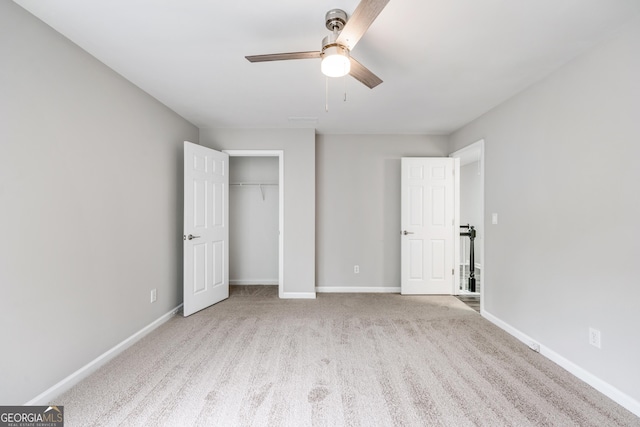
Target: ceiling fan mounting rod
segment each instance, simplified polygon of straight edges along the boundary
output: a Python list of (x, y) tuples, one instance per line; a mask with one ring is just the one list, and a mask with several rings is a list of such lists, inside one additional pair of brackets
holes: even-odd
[(327, 29), (335, 34), (343, 29), (346, 24), (348, 18), (346, 12), (340, 9), (331, 9), (326, 13), (325, 18), (325, 25)]

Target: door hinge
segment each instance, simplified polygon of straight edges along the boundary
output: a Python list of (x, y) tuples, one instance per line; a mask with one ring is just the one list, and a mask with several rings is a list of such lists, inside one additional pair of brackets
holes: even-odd
[(452, 275), (455, 275), (455, 269), (452, 269)]

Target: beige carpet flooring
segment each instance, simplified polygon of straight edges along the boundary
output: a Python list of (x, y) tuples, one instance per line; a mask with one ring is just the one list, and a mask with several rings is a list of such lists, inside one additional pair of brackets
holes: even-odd
[(187, 318), (176, 316), (52, 403), (65, 406), (66, 426), (122, 425), (127, 426), (592, 426), (640, 426), (640, 419), (493, 325), (454, 297), (411, 297), (388, 294), (319, 294), (316, 300), (278, 300), (276, 287), (232, 287), (231, 298)]

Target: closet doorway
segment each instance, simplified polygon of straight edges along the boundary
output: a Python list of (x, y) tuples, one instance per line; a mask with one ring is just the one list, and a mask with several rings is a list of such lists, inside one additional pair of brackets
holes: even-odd
[(279, 296), (282, 297), (284, 290), (284, 165), (284, 154), (282, 150), (223, 150), (229, 157), (229, 284), (234, 285), (278, 285)]

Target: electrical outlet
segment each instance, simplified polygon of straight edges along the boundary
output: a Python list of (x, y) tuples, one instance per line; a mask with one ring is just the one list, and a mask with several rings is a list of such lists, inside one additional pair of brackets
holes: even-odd
[(498, 214), (496, 213), (492, 213), (492, 224), (494, 225), (498, 224)]
[(150, 302), (152, 303), (156, 302), (157, 298), (157, 288), (156, 290), (155, 288), (151, 290), (150, 298)]
[(601, 348), (601, 332), (598, 330), (593, 328), (589, 328), (589, 343), (594, 346), (598, 348)]
[(354, 265), (354, 272), (355, 274), (359, 274), (360, 270), (359, 265)]

